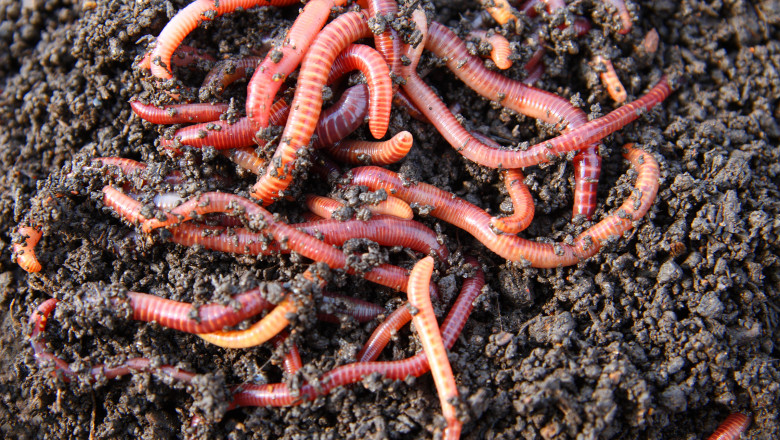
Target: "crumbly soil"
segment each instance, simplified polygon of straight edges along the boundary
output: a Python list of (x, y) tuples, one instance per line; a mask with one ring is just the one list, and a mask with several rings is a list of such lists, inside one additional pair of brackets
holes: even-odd
[[(602, 1), (576, 0), (568, 11), (589, 18), (594, 29), (579, 40), (556, 28), (565, 17), (544, 15), (501, 30), (515, 45), (515, 66), (505, 74), (523, 79), (523, 66), (537, 46), (528, 38), (535, 32), (545, 36), (547, 71), (538, 87), (572, 99), (594, 118), (615, 108), (590, 63), (596, 54), (608, 55), (633, 100), (667, 72), (677, 89), (662, 105), (605, 140), (596, 221), (607, 215), (630, 196), (633, 173), (621, 156), (621, 145), (633, 141), (661, 162), (661, 187), (650, 213), (631, 231), (580, 265), (552, 270), (526, 268), (497, 257), (464, 232), (429, 217), (419, 218), (439, 232), (456, 259), (437, 270), (445, 301), (451, 301), (461, 281), (457, 255), (475, 255), (486, 268), (488, 284), (450, 357), (460, 388), (464, 438), (640, 438), (703, 439), (732, 411), (753, 415), (748, 439), (780, 438), (780, 366), (778, 359), (780, 308), (780, 104), (780, 4), (776, 1), (628, 1), (635, 25), (628, 35), (618, 35), (618, 21)], [(189, 183), (178, 190), (189, 195), (212, 188), (244, 194), (255, 180), (212, 151), (191, 151), (177, 157), (156, 146), (158, 135), (171, 132), (135, 118), (127, 102), (132, 98), (157, 99), (152, 81), (132, 64), (185, 1), (0, 0), (0, 319), (0, 432), (4, 438), (421, 438), (438, 436), (444, 423), (431, 376), (396, 382), (374, 377), (297, 407), (225, 410), (230, 384), (287, 380), (299, 384), (352, 359), (377, 322), (362, 325), (345, 318), (338, 324), (317, 322), (312, 307), (304, 308), (291, 329), (306, 365), (293, 379), (280, 374), (280, 353), (266, 346), (241, 351), (211, 347), (195, 336), (127, 319), (127, 311), (107, 308), (105, 298), (126, 288), (195, 303), (221, 301), (262, 281), (284, 283), (309, 264), (298, 256), (241, 257), (170, 244), (162, 234), (145, 236), (101, 206), (100, 190), (111, 178), (83, 170), (92, 157), (119, 156), (152, 163), (147, 194), (152, 194), (166, 171), (181, 170)], [(417, 140), (410, 156), (394, 168), (410, 178), (433, 183), (498, 214), (506, 196), (496, 173), (462, 159), (431, 127), (398, 110), (393, 113), (391, 132), (409, 128)], [(68, 384), (51, 376), (51, 368), (37, 365), (30, 347), (28, 319), (35, 307), (50, 296), (62, 299), (45, 332), (51, 350), (84, 372), (91, 365), (142, 356), (200, 373), (194, 384), (184, 385), (152, 373), (90, 383), (84, 373)], [(419, 69), (470, 129), (481, 131), (506, 145), (538, 141), (554, 134), (552, 128), (501, 109), (470, 91), (434, 59), (426, 58)], [(241, 11), (200, 27), (187, 42), (220, 58), (254, 53), (282, 34), (297, 8)], [(570, 240), (592, 223), (571, 217), (573, 172), (570, 160), (525, 170), (536, 205), (536, 217), (524, 237), (543, 240)], [(25, 220), (41, 224), (45, 235), (36, 249), (44, 270), (31, 276), (20, 269), (10, 257), (17, 224)], [(403, 295), (336, 272), (328, 288), (395, 309)], [(437, 20), (463, 32), (481, 16), (477, 2), (439, 0), (429, 8)], [(382, 359), (400, 359), (420, 349), (415, 337), (405, 329), (384, 353)], [(328, 193), (329, 184), (303, 175), (295, 193)], [(287, 221), (300, 221), (300, 204), (286, 201), (270, 208)], [(184, 85), (197, 86), (207, 66), (176, 70)], [(409, 268), (417, 258), (396, 249), (378, 256)], [(661, 38), (656, 53), (643, 48), (641, 39), (654, 27)], [(357, 242), (352, 251), (375, 259), (376, 249)], [(230, 90), (239, 110), (243, 108), (243, 84)], [(481, 27), (496, 25), (485, 15)], [(193, 414), (204, 423), (191, 428)], [(450, 302), (436, 304), (442, 314)]]

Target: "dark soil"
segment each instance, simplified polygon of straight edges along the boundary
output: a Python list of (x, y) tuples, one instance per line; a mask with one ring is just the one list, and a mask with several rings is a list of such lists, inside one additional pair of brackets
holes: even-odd
[[(676, 90), (662, 105), (606, 140), (597, 221), (629, 196), (633, 174), (619, 153), (621, 144), (635, 142), (661, 162), (661, 188), (652, 210), (628, 235), (577, 266), (553, 270), (526, 269), (500, 259), (463, 232), (428, 217), (421, 220), (440, 230), (451, 252), (476, 255), (487, 270), (488, 286), (450, 356), (463, 397), (464, 438), (705, 438), (732, 411), (753, 415), (748, 439), (780, 438), (780, 331), (780, 125), (780, 2), (629, 1), (635, 25), (627, 36), (617, 34), (617, 21), (601, 2), (584, 0), (571, 3), (569, 11), (589, 18), (595, 27), (585, 38), (575, 39), (556, 29), (561, 16), (524, 20), (518, 34), (506, 29), (519, 57), (507, 75), (524, 78), (522, 66), (536, 47), (527, 42), (537, 24), (548, 41), (547, 71), (539, 87), (574, 100), (594, 117), (614, 109), (589, 61), (600, 52), (611, 57), (631, 97), (639, 97), (665, 71), (675, 78)], [(191, 417), (197, 415), (206, 422), (194, 434), (209, 438), (431, 438), (444, 424), (431, 376), (396, 383), (375, 378), (294, 408), (245, 408), (224, 413), (229, 384), (282, 380), (278, 353), (265, 346), (249, 350), (225, 350), (209, 346), (194, 336), (127, 319), (124, 311), (110, 310), (99, 299), (124, 288), (200, 304), (224, 299), (261, 281), (285, 282), (308, 265), (295, 257), (246, 258), (169, 244), (162, 236), (145, 237), (101, 207), (99, 191), (107, 180), (82, 171), (88, 158), (117, 155), (154, 164), (158, 173), (179, 168), (192, 183), (185, 191), (202, 191), (209, 174), (231, 175), (217, 184), (224, 191), (245, 192), (255, 180), (212, 152), (190, 152), (175, 158), (154, 144), (162, 129), (135, 118), (127, 102), (133, 97), (152, 98), (153, 86), (132, 64), (185, 1), (0, 0), (0, 248), (0, 432), (4, 438), (176, 438), (192, 434)], [(429, 127), (397, 111), (390, 130), (410, 129), (417, 139), (411, 155), (396, 168), (411, 178), (433, 183), (497, 213), (505, 197), (496, 173), (466, 162)], [(187, 386), (153, 374), (140, 374), (90, 385), (85, 374), (69, 384), (51, 377), (51, 369), (37, 366), (30, 347), (28, 319), (36, 305), (53, 296), (62, 300), (45, 332), (52, 351), (83, 368), (143, 355), (202, 374)], [(428, 58), (420, 69), (448, 103), (457, 104), (465, 124), (507, 144), (548, 138), (551, 128), (505, 111), (481, 99)], [(297, 8), (240, 11), (221, 18), (195, 31), (188, 42), (219, 57), (250, 54), (280, 35)], [(571, 219), (573, 169), (567, 161), (526, 170), (537, 207), (534, 222), (524, 237), (561, 240), (575, 236), (591, 223)], [(293, 333), (307, 364), (294, 380), (303, 381), (351, 360), (376, 323), (361, 325), (346, 319), (339, 324), (319, 323), (305, 310), (296, 321)], [(29, 276), (11, 260), (15, 226), (25, 219), (43, 225), (44, 237), (36, 249), (44, 270)], [(395, 308), (400, 294), (338, 273), (328, 288)], [(462, 29), (480, 13), (476, 2), (440, 0), (434, 7), (437, 20)], [(386, 359), (407, 357), (420, 348), (406, 330), (385, 352)], [(461, 282), (456, 269), (439, 268), (446, 301)], [(641, 50), (642, 37), (654, 27), (662, 40), (656, 54)], [(299, 204), (286, 202), (272, 206), (284, 219), (299, 221)], [(303, 192), (327, 193), (326, 184), (310, 179), (298, 187)], [(198, 85), (203, 73), (182, 69), (176, 73), (186, 84)], [(388, 258), (410, 267), (416, 259), (393, 251)], [(241, 109), (243, 87), (232, 91)]]

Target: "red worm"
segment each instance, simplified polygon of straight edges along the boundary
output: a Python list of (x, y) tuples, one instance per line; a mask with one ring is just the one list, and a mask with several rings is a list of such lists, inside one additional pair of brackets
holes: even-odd
[(401, 131), (388, 140), (377, 142), (354, 140), (347, 140), (328, 148), (328, 153), (336, 159), (349, 164), (362, 164), (385, 165), (394, 163), (404, 158), (410, 150), (413, 144), (413, 136), (407, 131)]
[(601, 170), (602, 159), (598, 153), (598, 146), (592, 145), (577, 153), (573, 159), (575, 183), (573, 210), (573, 216), (582, 215), (589, 219), (593, 216), (597, 207), (597, 191)]
[(739, 413), (732, 413), (720, 424), (716, 430), (707, 440), (738, 440), (747, 429), (751, 420), (750, 416)]
[[(215, 62), (215, 58), (207, 53), (197, 48), (184, 45), (180, 45), (172, 55), (171, 64), (180, 67), (187, 67), (199, 61)], [(149, 70), (151, 67), (152, 53), (148, 52), (141, 60), (138, 64), (138, 68)]]
[(221, 61), (214, 66), (205, 77), (201, 86), (201, 90), (209, 90), (215, 95), (220, 95), (229, 85), (238, 80), (247, 77), (249, 73), (253, 73), (255, 69), (262, 60), (260, 57), (247, 57), (237, 60), (232, 59)]
[(327, 82), (331, 83), (337, 77), (354, 70), (359, 70), (364, 74), (368, 86), (369, 100), (369, 129), (372, 135), (378, 139), (382, 138), (385, 134), (389, 125), (390, 112), (393, 92), (389, 69), (381, 55), (371, 47), (360, 44), (351, 44), (337, 56), (333, 63)]
[(344, 6), (346, 0), (315, 0), (309, 2), (300, 13), (286, 35), (282, 46), (271, 50), (266, 56), (262, 64), (257, 68), (248, 85), (246, 107), (247, 117), (252, 121), (252, 125), (255, 130), (268, 127), (270, 119), (270, 108), (277, 92), (287, 76), (297, 68), (305, 54), (327, 20), (332, 8), (336, 6)]
[(241, 148), (235, 148), (227, 150), (223, 150), (222, 153), (237, 165), (257, 175), (261, 174), (266, 161), (256, 154), (254, 148), (248, 147)]
[(36, 256), (34, 248), (42, 237), (42, 233), (40, 229), (32, 226), (19, 226), (17, 232), (22, 242), (13, 243), (13, 251), (17, 264), (24, 270), (29, 273), (35, 273), (40, 271), (42, 267)]
[[(48, 319), (58, 302), (54, 297), (40, 304), (30, 318), (29, 325), (33, 328), (30, 338), (36, 361), (40, 364), (54, 366), (53, 375), (62, 378), (66, 383), (79, 372), (71, 367), (67, 362), (46, 351), (46, 343), (42, 336), (45, 331)], [(110, 379), (136, 372), (146, 372), (159, 373), (180, 381), (189, 382), (194, 378), (195, 374), (170, 365), (159, 365), (146, 358), (132, 358), (118, 365), (110, 367), (102, 364), (89, 368), (90, 381), (94, 383), (104, 379)]]
[(388, 316), (373, 332), (369, 339), (358, 354), (357, 357), (358, 362), (368, 362), (376, 360), (384, 348), (390, 341), (394, 334), (410, 321), (412, 317), (408, 303), (404, 303)]
[(632, 26), (631, 17), (624, 0), (605, 0), (605, 3), (613, 7), (617, 10), (619, 17), (621, 21), (621, 28), (619, 32), (621, 34), (626, 34), (630, 31)]
[(459, 439), (463, 423), (458, 419), (453, 402), (459, 395), (450, 363), (447, 354), (429, 295), (429, 287), (434, 265), (433, 257), (428, 256), (419, 261), (414, 267), (411, 272), (408, 290), (409, 304), (417, 311), (411, 316), (430, 366), (431, 372), (438, 392), (443, 413), (447, 423), (444, 433), (444, 439)]
[(611, 61), (599, 54), (594, 60), (593, 64), (599, 73), (599, 76), (603, 84), (610, 96), (615, 102), (622, 103), (627, 99), (627, 93), (618, 76)]
[(494, 227), (505, 233), (512, 234), (516, 234), (526, 229), (530, 224), (534, 215), (534, 206), (533, 199), (527, 186), (523, 181), (524, 179), (523, 173), (519, 169), (501, 170), (505, 186), (513, 206), (513, 214), (505, 217), (493, 217), (491, 220)]
[(149, 122), (156, 124), (167, 124), (198, 123), (214, 121), (218, 120), (221, 114), (228, 110), (229, 104), (225, 103), (198, 103), (167, 105), (160, 108), (153, 105), (144, 104), (136, 100), (132, 100), (130, 105), (136, 115)]
[[(369, 375), (378, 374), (393, 380), (404, 380), (409, 376), (418, 377), (429, 371), (428, 360), (424, 352), (420, 352), (413, 357), (397, 361), (373, 362), (358, 362), (341, 366), (323, 375), (316, 385), (305, 384), (300, 391), (294, 393), (284, 384), (255, 385), (247, 384), (235, 388), (231, 408), (242, 406), (287, 406), (297, 404), (304, 400), (312, 400), (318, 396), (325, 395), (335, 388), (359, 382)], [(441, 327), (441, 334), (444, 345), (449, 349), (453, 346), (464, 326), (467, 319), (473, 308), (473, 304), (485, 284), (484, 274), (479, 266), (475, 276), (465, 280), (460, 293)]]
[(339, 323), (338, 315), (345, 315), (355, 319), (359, 323), (369, 322), (385, 311), (384, 308), (370, 302), (347, 296), (334, 294), (327, 292), (323, 292), (323, 296), (320, 300), (320, 307), (317, 317), (322, 321)]
[(613, 236), (620, 237), (624, 232), (632, 227), (632, 221), (641, 218), (651, 206), (657, 192), (659, 171), (657, 162), (650, 155), (627, 146), (627, 157), (638, 171), (636, 186), (639, 196), (637, 200), (630, 198), (614, 213), (580, 235), (573, 244), (558, 243), (554, 244), (533, 242), (514, 235), (497, 235), (490, 228), (491, 217), (483, 210), (447, 192), (425, 183), (405, 185), (395, 173), (381, 168), (373, 167), (363, 167), (352, 170), (352, 184), (366, 186), (373, 191), (382, 188), (410, 203), (433, 206), (432, 215), (468, 232), (497, 254), (506, 259), (519, 262), (525, 262), (534, 267), (545, 268), (572, 265), (595, 254), (601, 246), (601, 241)]
[(485, 10), (489, 13), (498, 24), (502, 26), (510, 21), (515, 22), (517, 19), (512, 12), (512, 8), (507, 0), (479, 0)]
[[(219, 120), (211, 122), (193, 125), (177, 130), (173, 139), (161, 138), (160, 144), (165, 147), (174, 148), (180, 145), (186, 145), (194, 147), (210, 146), (216, 149), (243, 148), (256, 145), (255, 131), (247, 117), (241, 117), (234, 123)], [(274, 104), (271, 121), (273, 125), (281, 125), (289, 116), (290, 106), (285, 100), (281, 99)]]
[[(294, 375), (302, 366), (302, 360), (296, 344), (290, 342), (288, 346), (289, 347), (283, 357), (283, 369), (288, 376)], [(272, 339), (272, 342), (276, 348), (284, 347), (289, 335), (286, 331), (282, 331)]]
[(247, 348), (257, 346), (264, 343), (281, 332), (290, 323), (286, 316), (294, 314), (297, 310), (297, 306), (292, 299), (286, 296), (275, 308), (259, 321), (254, 324), (245, 330), (233, 331), (217, 331), (197, 334), (205, 341), (224, 348)]
[(511, 54), (511, 50), (509, 42), (503, 35), (496, 33), (489, 33), (485, 31), (477, 30), (472, 30), (469, 34), (469, 38), (477, 40), (480, 43), (488, 43), (491, 47), (490, 55), (491, 59), (499, 69), (505, 70), (511, 67), (512, 61), (508, 58)]
[[(413, 213), (408, 204), (401, 200), (392, 196), (387, 196), (386, 200), (373, 204), (368, 204), (364, 205), (372, 214), (393, 216), (401, 219), (410, 220), (413, 218)], [(342, 202), (331, 198), (314, 195), (307, 195), (305, 198), (305, 203), (308, 209), (316, 215), (329, 220), (335, 212), (346, 207)]]
[(447, 247), (439, 243), (435, 232), (418, 222), (400, 219), (388, 216), (374, 216), (369, 221), (355, 220), (342, 221), (334, 220), (320, 220), (311, 222), (295, 224), (293, 226), (313, 235), (321, 234), (325, 242), (334, 245), (341, 245), (349, 239), (360, 238), (366, 238), (377, 243), (382, 246), (402, 246), (427, 255), (436, 255), (440, 261), (447, 261), (448, 253)]
[(170, 69), (172, 55), (187, 35), (198, 26), (201, 21), (207, 21), (239, 8), (246, 9), (257, 6), (285, 6), (297, 3), (297, 0), (196, 0), (177, 13), (163, 29), (157, 39), (155, 47), (151, 55), (151, 72), (156, 78), (167, 79), (173, 78)]
[(401, 69), (401, 60), (402, 50), (401, 39), (396, 30), (391, 27), (389, 23), (396, 18), (398, 7), (397, 1), (393, 0), (367, 0), (367, 6), (369, 14), (369, 18), (385, 25), (376, 30), (379, 32), (374, 35), (375, 46), (382, 55), (391, 74), (398, 75)]
[(330, 107), (322, 112), (319, 119), (315, 131), (316, 139), (313, 145), (316, 149), (332, 145), (340, 141), (353, 132), (364, 122), (365, 117), (368, 113), (368, 88), (363, 84), (358, 84), (344, 91), (338, 101)]
[(322, 101), (322, 88), (325, 84), (330, 67), (338, 54), (354, 41), (370, 35), (365, 14), (358, 12), (347, 12), (328, 24), (317, 36), (303, 60), (292, 105), (292, 111), (281, 138), (281, 142), (266, 170), (252, 189), (252, 196), (261, 201), (263, 205), (268, 205), (283, 194), (284, 189), (292, 182), (296, 156), (299, 149), (307, 146), (315, 129), (321, 111)]

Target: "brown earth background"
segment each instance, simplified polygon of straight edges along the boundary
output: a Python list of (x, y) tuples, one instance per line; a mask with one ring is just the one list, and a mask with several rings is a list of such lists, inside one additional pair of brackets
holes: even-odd
[[(572, 99), (594, 118), (615, 108), (588, 62), (597, 54), (609, 55), (631, 97), (638, 97), (665, 71), (675, 79), (676, 91), (658, 108), (606, 139), (596, 221), (618, 207), (630, 193), (633, 174), (620, 154), (623, 143), (634, 142), (657, 157), (661, 166), (661, 187), (653, 208), (634, 230), (578, 266), (553, 270), (528, 269), (502, 260), (463, 232), (426, 216), (420, 220), (440, 230), (451, 252), (477, 256), (487, 271), (488, 284), (450, 357), (463, 397), (464, 438), (508, 438), (703, 439), (733, 410), (753, 415), (747, 439), (780, 438), (780, 373), (778, 359), (780, 308), (780, 125), (780, 1), (628, 1), (635, 27), (627, 36), (617, 34), (618, 20), (599, 2), (584, 0), (570, 3), (568, 12), (589, 18), (594, 27), (584, 38), (572, 39), (556, 29), (563, 16), (521, 20), (518, 33), (505, 29), (518, 58), (506, 75), (524, 78), (522, 67), (535, 48), (527, 42), (537, 24), (549, 47), (541, 88)], [(243, 258), (170, 244), (160, 237), (145, 237), (101, 207), (99, 191), (105, 182), (79, 172), (90, 157), (121, 156), (154, 164), (161, 171), (181, 169), (192, 184), (181, 190), (188, 195), (205, 189), (203, 178), (216, 173), (233, 177), (221, 190), (243, 192), (256, 180), (209, 150), (172, 157), (154, 143), (165, 130), (135, 118), (127, 102), (134, 97), (149, 99), (154, 88), (148, 78), (133, 69), (133, 62), (186, 1), (116, 1), (0, 0), (0, 363), (0, 432), (4, 438), (175, 438), (190, 435), (206, 438), (431, 438), (444, 424), (431, 376), (399, 382), (373, 378), (297, 407), (224, 411), (230, 384), (282, 380), (278, 353), (264, 346), (248, 350), (222, 350), (189, 335), (129, 319), (100, 300), (121, 288), (199, 303), (222, 300), (263, 280), (284, 282), (304, 269), (299, 258)], [(412, 154), (393, 168), (414, 179), (436, 184), (496, 213), (506, 196), (496, 173), (465, 161), (431, 128), (394, 109), (390, 132), (408, 128), (416, 137)], [(202, 374), (187, 387), (151, 373), (91, 384), (83, 377), (68, 384), (50, 377), (50, 368), (37, 366), (30, 347), (28, 319), (36, 305), (52, 296), (62, 300), (45, 334), (52, 351), (81, 367), (143, 355)], [(478, 97), (427, 55), (420, 69), (426, 79), (462, 116), (465, 125), (507, 143), (537, 142), (553, 134), (549, 126), (516, 115)], [(187, 41), (219, 58), (248, 54), (281, 35), (298, 10), (255, 9), (229, 14), (197, 29)], [(563, 161), (525, 170), (538, 211), (525, 237), (561, 240), (579, 235), (590, 223), (571, 220), (572, 162)], [(296, 319), (293, 332), (306, 364), (294, 381), (303, 381), (351, 360), (376, 323), (320, 323), (309, 310)], [(43, 224), (44, 236), (37, 249), (44, 270), (28, 276), (10, 258), (16, 225), (25, 218)], [(368, 299), (391, 310), (401, 302), (398, 293), (337, 274), (328, 289)], [(441, 0), (428, 5), (438, 21), (462, 31), (480, 14), (477, 2)], [(405, 330), (385, 351), (386, 360), (407, 357), (420, 349), (415, 337)], [(447, 300), (462, 280), (456, 266), (438, 273)], [(271, 208), (289, 221), (300, 221), (300, 205), (286, 201)], [(654, 55), (639, 49), (643, 36), (655, 27), (662, 42)], [(329, 187), (311, 178), (297, 189), (325, 195)], [(177, 71), (185, 84), (198, 85), (203, 72)], [(410, 268), (415, 259), (394, 251), (389, 257)], [(243, 109), (244, 86), (235, 86), (232, 95)], [(193, 413), (208, 422), (196, 430), (189, 426)]]

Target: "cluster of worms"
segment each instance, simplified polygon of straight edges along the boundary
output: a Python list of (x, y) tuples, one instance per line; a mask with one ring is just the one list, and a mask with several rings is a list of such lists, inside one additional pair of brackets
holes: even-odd
[[(284, 374), (293, 375), (302, 367), (301, 355), (284, 330), (301, 306), (299, 292), (319, 292), (320, 319), (333, 320), (335, 312), (366, 323), (384, 312), (384, 308), (363, 300), (325, 292), (328, 270), (342, 271), (408, 294), (408, 303), (395, 310), (376, 329), (353, 362), (323, 373), (317, 380), (294, 387), (285, 383), (235, 385), (229, 407), (296, 405), (375, 374), (397, 381), (431, 371), (446, 422), (443, 438), (459, 438), (463, 426), (457, 412), (458, 388), (446, 353), (456, 341), (486, 281), (479, 262), (468, 256), (463, 264), (472, 268), (444, 321), (439, 325), (430, 301), (439, 291), (431, 279), (435, 266), (447, 267), (449, 252), (434, 231), (414, 219), (414, 207), (428, 207), (429, 215), (464, 230), (502, 258), (534, 267), (553, 268), (576, 264), (594, 255), (608, 240), (620, 237), (649, 211), (659, 188), (659, 165), (652, 155), (628, 144), (624, 156), (637, 172), (633, 193), (620, 207), (570, 241), (555, 243), (531, 241), (518, 235), (533, 221), (534, 202), (521, 169), (573, 155), (575, 182), (573, 214), (592, 218), (596, 208), (596, 189), (601, 170), (600, 141), (662, 102), (672, 92), (665, 76), (640, 97), (593, 121), (566, 98), (533, 87), (544, 70), (541, 52), (526, 63), (527, 78), (515, 81), (495, 70), (512, 66), (510, 44), (499, 32), (474, 30), (466, 38), (489, 47), (492, 65), (468, 50), (466, 42), (444, 25), (430, 21), (421, 7), (402, 8), (393, 0), (368, 0), (350, 4), (345, 0), (309, 0), (280, 43), (264, 56), (219, 61), (181, 42), (202, 22), (241, 8), (294, 6), (295, 0), (196, 0), (177, 14), (163, 29), (151, 51), (140, 62), (173, 103), (160, 107), (136, 101), (129, 103), (136, 115), (154, 124), (189, 124), (159, 142), (174, 155), (186, 149), (213, 148), (240, 167), (258, 176), (247, 197), (211, 190), (186, 200), (173, 192), (156, 194), (152, 210), (140, 198), (147, 165), (118, 157), (96, 157), (88, 166), (102, 171), (110, 182), (102, 190), (103, 204), (145, 235), (165, 229), (167, 239), (178, 244), (243, 255), (274, 255), (293, 252), (314, 262), (277, 296), (260, 287), (235, 296), (229, 305), (215, 303), (197, 306), (135, 291), (111, 297), (112, 304), (132, 309), (132, 318), (195, 334), (209, 343), (228, 348), (247, 348), (270, 341), (284, 348)], [(423, 182), (412, 182), (382, 166), (401, 161), (414, 146), (414, 135), (408, 131), (388, 134), (392, 105), (433, 126), (458, 153), (480, 166), (499, 169), (515, 212), (499, 217), (449, 192)], [(561, 135), (521, 149), (503, 147), (483, 134), (467, 130), (416, 69), (425, 48), (441, 59), (457, 78), (481, 96), (519, 114), (542, 120), (559, 130)], [(145, 370), (190, 383), (197, 374), (169, 365), (158, 365), (146, 358), (129, 359), (119, 365), (99, 365), (80, 370), (46, 350), (45, 325), (59, 300), (52, 298), (41, 303), (30, 318), (35, 358), (65, 382), (85, 373), (92, 382)], [(345, 201), (309, 193), (300, 200), (308, 209), (305, 223), (286, 224), (265, 208), (291, 196), (290, 185), (304, 175), (319, 176), (345, 190), (358, 186), (374, 195), (365, 216), (344, 216)], [(245, 116), (225, 119), (229, 104), (186, 102), (191, 91), (175, 82), (173, 66), (192, 66), (205, 59), (214, 65), (201, 86), (217, 97), (234, 82), (248, 77)], [(381, 246), (408, 248), (423, 256), (411, 270), (384, 262), (358, 268), (341, 247), (351, 239), (367, 239)], [(514, 9), (506, 0), (485, 0), (484, 7), (501, 26), (523, 14), (532, 17), (544, 9), (551, 13), (566, 6), (562, 1), (528, 1)], [(392, 336), (412, 320), (424, 349), (406, 360), (376, 361)], [(27, 222), (20, 225), (14, 250), (16, 262), (31, 274), (43, 269), (34, 252), (43, 226)], [(618, 104), (628, 97), (607, 58), (594, 59), (606, 89)], [(615, 11), (623, 33), (631, 29), (631, 17), (622, 0), (605, 2)], [(373, 141), (347, 138), (366, 121)], [(323, 88), (342, 92), (336, 102), (324, 110)], [(568, 24), (578, 36), (591, 28), (587, 20), (580, 18)], [(345, 86), (345, 76), (358, 70), (365, 81)], [(172, 187), (183, 182), (181, 174), (173, 172), (164, 181)], [(257, 316), (263, 316), (244, 330), (229, 329)], [(343, 174), (340, 164), (360, 165)], [(648, 34), (649, 45), (657, 44), (658, 35)], [(281, 136), (267, 136), (280, 126)], [(269, 158), (261, 152), (274, 149)]]

